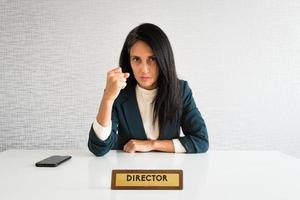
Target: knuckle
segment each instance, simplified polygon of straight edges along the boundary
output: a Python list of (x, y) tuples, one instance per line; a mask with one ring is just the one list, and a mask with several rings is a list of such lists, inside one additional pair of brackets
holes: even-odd
[(108, 73), (107, 76), (108, 78), (112, 78), (114, 76), (110, 73)]
[(111, 75), (112, 73), (112, 71), (108, 71), (107, 74), (107, 75)]

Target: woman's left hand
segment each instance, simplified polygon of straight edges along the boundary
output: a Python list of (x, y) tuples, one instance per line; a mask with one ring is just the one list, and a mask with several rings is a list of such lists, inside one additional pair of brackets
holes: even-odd
[(153, 145), (154, 147), (154, 141), (152, 140), (138, 140), (132, 139), (124, 145), (123, 151), (130, 153), (138, 152), (148, 152), (154, 150)]

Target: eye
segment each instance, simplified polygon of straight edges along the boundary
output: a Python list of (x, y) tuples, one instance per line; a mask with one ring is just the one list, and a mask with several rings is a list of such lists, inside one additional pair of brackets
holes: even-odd
[(140, 59), (137, 57), (133, 57), (130, 59), (134, 62), (138, 62)]
[(156, 60), (157, 59), (153, 56), (154, 57), (149, 57), (149, 61), (151, 62), (155, 62)]

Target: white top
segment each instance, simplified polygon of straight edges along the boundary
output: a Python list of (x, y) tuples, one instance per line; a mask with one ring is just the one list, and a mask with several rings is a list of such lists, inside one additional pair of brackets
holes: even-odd
[[(80, 200), (84, 199), (93, 200), (122, 200), (126, 199), (135, 200), (195, 200), (268, 200), (300, 200), (300, 186), (299, 182), (300, 172), (300, 160), (291, 156), (275, 151), (209, 151), (204, 154), (183, 154), (155, 152), (130, 154), (122, 151), (111, 150), (105, 156), (97, 157), (87, 150), (9, 150), (0, 153), (0, 200)], [(146, 190), (110, 190), (112, 169), (183, 169), (183, 190)], [(59, 166), (54, 168), (47, 168), (35, 167), (34, 163), (52, 155), (71, 155), (72, 158)]]
[[(159, 135), (159, 130), (158, 121), (157, 119), (153, 125), (153, 120), (154, 104), (153, 102), (155, 97), (157, 93), (157, 89), (149, 90), (148, 90), (141, 88), (137, 83), (136, 90), (136, 95), (138, 106), (141, 116), (146, 135), (148, 140), (154, 140), (158, 139)], [(106, 140), (109, 136), (111, 132), (111, 123), (106, 127), (101, 126), (97, 121), (96, 119), (93, 124), (93, 128), (98, 138), (102, 140)], [(180, 153), (186, 152), (185, 148), (183, 146), (180, 142), (179, 139), (174, 139), (171, 141), (173, 141), (175, 152)]]

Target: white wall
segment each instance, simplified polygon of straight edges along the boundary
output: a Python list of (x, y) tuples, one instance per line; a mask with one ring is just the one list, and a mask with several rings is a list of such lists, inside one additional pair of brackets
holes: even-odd
[(0, 0), (0, 65), (1, 75), (0, 96), (0, 150), (12, 148), (36, 149), (86, 148), (89, 128), (96, 114), (102, 91), (104, 87), (106, 70), (117, 65), (122, 45), (128, 32), (143, 21), (158, 24), (168, 35), (174, 50), (178, 73), (181, 78), (188, 80), (193, 90), (197, 104), (207, 123), (212, 150), (223, 149), (268, 150), (278, 150), (300, 158), (300, 44), (300, 0), (230, 0), (224, 1), (212, 0), (174, 1), (161, 0), (141, 1), (59, 0), (54, 1), (42, 0)]

